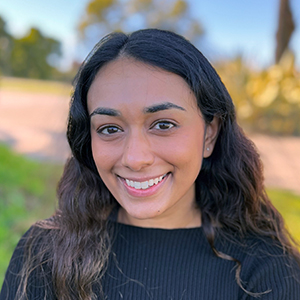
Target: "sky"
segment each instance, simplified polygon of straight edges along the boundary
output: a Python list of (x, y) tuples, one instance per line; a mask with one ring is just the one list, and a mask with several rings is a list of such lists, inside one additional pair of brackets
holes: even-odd
[[(203, 42), (203, 49), (200, 49), (208, 59), (212, 60), (218, 57), (225, 58), (241, 54), (247, 62), (258, 67), (266, 67), (273, 63), (276, 42), (275, 38), (277, 27), (279, 0), (189, 0), (192, 10), (192, 14), (200, 20), (205, 31)], [(37, 27), (46, 35), (61, 41), (63, 46), (62, 68), (67, 68), (74, 58), (83, 59), (88, 53), (78, 46), (78, 37), (76, 28), (89, 0), (53, 0), (49, 1), (35, 0), (0, 0), (0, 14), (7, 24), (7, 28), (14, 36), (19, 37), (23, 35), (32, 27)], [(293, 10), (296, 27), (290, 45), (296, 55), (297, 65), (300, 65), (300, 0), (290, 0)]]

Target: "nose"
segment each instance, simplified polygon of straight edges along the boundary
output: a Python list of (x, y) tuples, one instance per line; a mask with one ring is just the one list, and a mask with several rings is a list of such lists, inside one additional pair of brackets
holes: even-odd
[(135, 132), (129, 134), (126, 141), (124, 148), (124, 152), (122, 156), (122, 165), (134, 171), (139, 171), (146, 167), (150, 165), (154, 162), (154, 155), (151, 150), (150, 144), (146, 136), (141, 132)]

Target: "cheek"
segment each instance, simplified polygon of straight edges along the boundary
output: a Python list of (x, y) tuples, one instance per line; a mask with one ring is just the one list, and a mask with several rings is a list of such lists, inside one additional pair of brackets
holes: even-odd
[(156, 146), (157, 151), (164, 155), (165, 159), (174, 165), (183, 165), (193, 163), (197, 167), (201, 164), (203, 155), (203, 132), (192, 132), (185, 134), (181, 134), (174, 138), (167, 139), (162, 143), (157, 143)]
[(92, 141), (91, 143), (93, 158), (97, 168), (100, 176), (102, 172), (109, 171), (114, 165), (116, 159), (118, 147), (110, 147), (105, 143), (101, 142), (95, 138), (92, 137)]

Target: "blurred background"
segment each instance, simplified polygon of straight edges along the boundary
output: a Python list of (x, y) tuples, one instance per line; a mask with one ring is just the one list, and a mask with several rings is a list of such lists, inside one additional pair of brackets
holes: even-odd
[(20, 237), (35, 220), (49, 217), (54, 211), (56, 204), (55, 190), (65, 161), (69, 154), (65, 134), (72, 80), (83, 60), (95, 44), (107, 33), (117, 30), (128, 32), (147, 27), (156, 27), (175, 31), (191, 40), (214, 65), (228, 89), (236, 106), (239, 123), (258, 148), (265, 166), (265, 175), (267, 191), (274, 204), (282, 213), (293, 236), (300, 241), (300, 0), (253, 0), (249, 1), (231, 0), (215, 0), (211, 1), (197, 0), (55, 0), (49, 1), (27, 0), (1, 0), (0, 5), (0, 285), (13, 250)]

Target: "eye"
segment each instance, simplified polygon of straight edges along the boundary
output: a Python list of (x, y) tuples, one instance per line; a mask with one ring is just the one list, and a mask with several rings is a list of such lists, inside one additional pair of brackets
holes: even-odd
[(97, 131), (97, 133), (105, 135), (112, 135), (118, 132), (121, 132), (122, 130), (116, 126), (110, 125), (112, 126), (107, 126), (99, 128)]
[(168, 121), (159, 121), (161, 122), (157, 122), (152, 128), (158, 130), (166, 131), (171, 129), (172, 128), (177, 126), (173, 123)]

